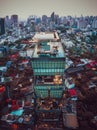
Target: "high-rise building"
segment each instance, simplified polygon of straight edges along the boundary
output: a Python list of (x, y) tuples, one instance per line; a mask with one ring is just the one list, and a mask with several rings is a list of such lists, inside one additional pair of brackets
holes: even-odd
[[(64, 82), (63, 77), (65, 66), (65, 56), (62, 44), (61, 43), (58, 35), (56, 32), (50, 33), (52, 32), (39, 32), (41, 33), (36, 33), (33, 39), (33, 40), (37, 41), (32, 57), (32, 61), (31, 61), (34, 77), (34, 84), (35, 100), (36, 110), (37, 118), (41, 119), (39, 121), (39, 122), (48, 121), (49, 124), (51, 122), (55, 124), (60, 124), (61, 109), (59, 109), (58, 104), (60, 104), (60, 101), (63, 95), (64, 87)], [(41, 116), (42, 115), (44, 116)]]
[(59, 15), (55, 15), (55, 24), (59, 24)]
[(79, 29), (86, 28), (87, 25), (85, 19), (79, 19), (77, 22), (77, 26)]
[(56, 98), (60, 98), (62, 97), (64, 85), (63, 79), (62, 75), (63, 77), (65, 66), (65, 56), (63, 48), (61, 42), (59, 42), (59, 38), (57, 33), (46, 33), (42, 32), (44, 33), (38, 33), (34, 36), (35, 40), (39, 41), (36, 45), (33, 55), (32, 60), (32, 66), (34, 74), (34, 86), (35, 92), (38, 98), (45, 98), (51, 96), (49, 97)]
[(0, 18), (0, 35), (3, 35), (5, 32), (5, 19), (4, 18)]
[(12, 15), (11, 17), (11, 21), (14, 26), (17, 26), (18, 24), (18, 15)]
[(94, 19), (92, 23), (92, 28), (97, 28), (97, 19)]
[(5, 19), (5, 26), (6, 30), (8, 27), (9, 29), (11, 25), (11, 21), (9, 17), (10, 16), (6, 16)]
[(42, 22), (46, 24), (47, 22), (47, 17), (48, 16), (44, 15), (42, 17)]
[(51, 15), (51, 21), (53, 21), (54, 23), (55, 19), (55, 14), (54, 11)]

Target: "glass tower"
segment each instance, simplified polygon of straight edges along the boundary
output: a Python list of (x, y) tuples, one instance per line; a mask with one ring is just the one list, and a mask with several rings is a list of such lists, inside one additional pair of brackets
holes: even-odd
[(39, 41), (36, 45), (33, 54), (32, 60), (31, 62), (34, 74), (34, 89), (37, 97), (40, 98), (45, 98), (51, 96), (49, 97), (56, 98), (61, 98), (63, 93), (64, 84), (63, 80), (63, 76), (65, 67), (65, 56), (63, 48), (61, 42), (57, 41), (45, 40), (47, 39)]

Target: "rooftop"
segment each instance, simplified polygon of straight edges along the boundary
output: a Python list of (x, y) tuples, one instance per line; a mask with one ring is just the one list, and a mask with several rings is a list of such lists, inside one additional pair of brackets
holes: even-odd
[(47, 57), (52, 58), (60, 58), (58, 57), (63, 58), (65, 57), (65, 54), (61, 43), (59, 42), (40, 42), (42, 43), (38, 43), (35, 48), (33, 55), (33, 58)]
[(47, 40), (55, 41), (59, 40), (59, 36), (58, 36), (57, 32), (38, 32), (34, 35), (33, 39), (34, 41)]

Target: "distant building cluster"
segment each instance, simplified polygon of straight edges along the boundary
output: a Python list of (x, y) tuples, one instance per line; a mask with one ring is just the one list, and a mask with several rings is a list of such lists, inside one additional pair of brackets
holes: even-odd
[[(46, 29), (45, 27), (49, 27), (47, 28), (52, 29), (54, 28), (58, 25), (64, 25), (68, 27), (77, 28), (81, 29), (82, 28), (95, 28), (96, 30), (97, 26), (97, 16), (85, 16), (85, 17), (81, 15), (81, 17), (78, 17), (74, 16), (76, 17), (69, 16), (65, 17), (67, 16), (60, 17), (53, 12), (50, 17), (46, 16), (47, 15), (42, 15), (42, 17), (38, 17), (33, 15), (28, 17), (26, 23), (26, 25), (29, 25), (34, 29), (32, 30), (43, 31)], [(4, 24), (6, 29), (11, 28), (18, 26), (21, 26), (21, 28), (24, 24), (24, 22), (19, 22), (19, 20), (18, 15), (12, 15), (11, 17), (7, 16), (4, 18), (0, 18), (0, 20), (1, 21), (1, 20), (4, 21)], [(3, 22), (1, 22), (0, 23), (0, 25), (3, 24)], [(42, 24), (42, 26), (41, 27), (38, 25)]]
[(69, 34), (73, 33), (76, 29), (77, 31), (79, 30), (87, 32), (88, 34), (91, 33), (91, 30), (97, 32), (97, 16), (85, 16), (85, 17), (81, 15), (81, 17), (79, 17), (65, 16), (61, 17), (53, 12), (52, 13), (49, 17), (46, 15), (42, 15), (42, 17), (40, 17), (33, 15), (29, 16), (26, 21), (20, 21), (18, 15), (14, 14), (9, 17), (9, 16), (4, 17), (6, 18), (0, 18), (0, 42), (3, 42), (7, 40), (7, 41), (14, 42), (18, 40), (24, 39), (27, 38), (31, 38), (34, 34), (36, 32), (48, 32), (57, 30), (58, 33), (67, 32), (65, 33)]

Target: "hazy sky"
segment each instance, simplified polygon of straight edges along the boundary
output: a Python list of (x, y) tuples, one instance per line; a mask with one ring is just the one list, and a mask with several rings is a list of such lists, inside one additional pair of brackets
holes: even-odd
[(20, 16), (18, 17), (23, 19), (27, 18), (30, 15), (34, 15), (43, 16), (41, 15), (46, 14), (47, 16), (51, 16), (50, 15), (53, 11), (57, 14), (59, 14), (59, 16), (65, 16), (69, 15), (73, 16), (77, 15), (75, 16), (80, 16), (82, 13), (84, 16), (91, 15), (96, 15), (97, 17), (97, 0), (0, 0), (0, 17), (5, 17), (7, 15), (17, 14)]

